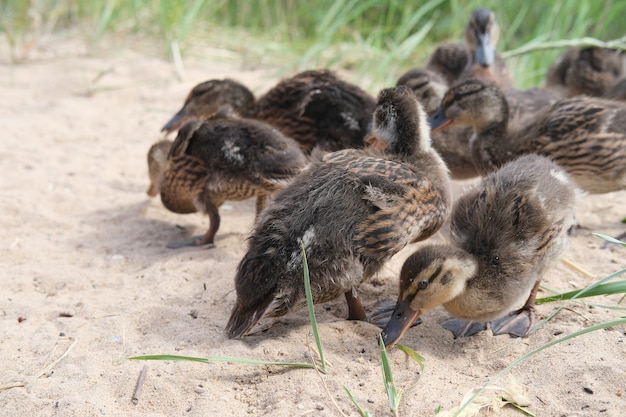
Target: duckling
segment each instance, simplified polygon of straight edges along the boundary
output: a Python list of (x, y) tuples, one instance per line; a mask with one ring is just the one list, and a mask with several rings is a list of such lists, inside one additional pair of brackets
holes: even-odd
[(383, 89), (379, 94), (373, 122), (372, 134), (367, 139), (368, 147), (364, 149), (349, 149), (326, 154), (314, 153), (313, 161), (288, 187), (276, 194), (271, 204), (261, 214), (249, 241), (248, 251), (239, 265), (235, 279), (237, 299), (226, 328), (229, 338), (239, 337), (249, 332), (261, 318), (282, 316), (305, 305), (301, 246), (305, 250), (311, 274), (311, 285), (314, 304), (325, 302), (344, 294), (348, 305), (348, 319), (366, 320), (366, 314), (357, 293), (358, 285), (378, 272), (386, 261), (409, 243), (425, 239), (435, 233), (447, 218), (450, 200), (449, 179), (445, 164), (431, 147), (426, 115), (408, 87)]
[(513, 87), (513, 82), (504, 60), (495, 50), (499, 35), (499, 27), (495, 19), (495, 15), (491, 10), (482, 8), (473, 11), (464, 32), (465, 45), (455, 44), (445, 44), (436, 48), (426, 64), (426, 69), (436, 72), (445, 78), (449, 86), (460, 80), (472, 78), (484, 78), (496, 82), (504, 88)]
[(566, 250), (568, 243), (568, 232), (575, 222), (574, 217), (576, 205), (580, 192), (565, 171), (547, 157), (532, 154), (521, 157), (505, 165), (497, 171), (483, 178), (482, 182), (465, 193), (454, 205), (451, 217), (451, 244), (422, 246), (405, 261), (400, 274), (400, 291), (396, 307), (382, 334), (385, 345), (392, 346), (402, 337), (414, 319), (441, 305), (456, 318), (442, 324), (457, 337), (470, 336), (486, 328), (485, 322), (490, 322), (493, 334), (510, 334), (520, 337), (527, 336), (532, 328), (535, 318), (533, 305), (542, 275)]
[(371, 119), (375, 106), (375, 99), (358, 87), (339, 78), (334, 72), (327, 70), (312, 70), (303, 72), (281, 81), (256, 101), (252, 93), (244, 86), (231, 80), (212, 80), (196, 86), (189, 95), (182, 109), (164, 126), (163, 130), (170, 132), (180, 126), (177, 121), (193, 116), (197, 117), (213, 113), (220, 104), (232, 104), (233, 100), (242, 105), (234, 110), (243, 117), (251, 117), (269, 124), (280, 130), (283, 134), (296, 140), (307, 154), (316, 146), (329, 151), (347, 148), (364, 147), (363, 140), (371, 124)]
[(546, 87), (560, 91), (565, 97), (573, 97), (579, 95), (587, 95), (600, 97), (610, 93), (610, 88), (622, 77), (624, 72), (622, 56), (616, 51), (611, 49), (595, 47), (573, 48), (567, 51), (552, 64), (546, 76)]
[(247, 87), (236, 81), (231, 79), (226, 78), (221, 80), (214, 79), (203, 82), (192, 88), (185, 100), (183, 107), (160, 129), (168, 134), (177, 130), (188, 121), (193, 120), (204, 119), (227, 107), (231, 109), (234, 115), (246, 118), (254, 117), (254, 112), (255, 98), (253, 94)]
[[(431, 133), (433, 146), (445, 161), (450, 171), (452, 179), (466, 179), (476, 177), (479, 173), (474, 164), (469, 144), (469, 140), (472, 134), (472, 128), (468, 126), (453, 126), (447, 129)], [(397, 85), (405, 85), (412, 89), (418, 100), (425, 108), (428, 115), (432, 116), (438, 108), (447, 89), (442, 77), (427, 69), (413, 69), (402, 75), (397, 81)], [(517, 121), (531, 116), (557, 101), (558, 97), (555, 93), (542, 89), (535, 88), (526, 90), (520, 90), (509, 88), (503, 91), (510, 106), (509, 121)]]
[(153, 194), (160, 192), (162, 202), (167, 209), (180, 214), (202, 211), (209, 215), (210, 225), (204, 236), (196, 237), (189, 241), (167, 245), (172, 248), (191, 245), (214, 245), (214, 239), (220, 224), (219, 207), (227, 200), (242, 200), (257, 196), (257, 216), (263, 208), (266, 197), (281, 189), (302, 170), (306, 163), (306, 158), (295, 141), (285, 136), (267, 124), (253, 120), (228, 117), (218, 117), (205, 121), (192, 121), (182, 126), (164, 161), (162, 157), (166, 142), (161, 142), (152, 147), (149, 154), (150, 174), (152, 185), (149, 192)]
[(606, 193), (626, 189), (626, 106), (621, 102), (583, 96), (561, 100), (532, 118), (523, 119), (519, 124), (509, 123), (509, 106), (503, 92), (494, 84), (479, 80), (467, 80), (451, 88), (444, 97), (440, 107), (430, 120), (432, 130), (436, 130), (452, 124), (473, 126), (474, 130), (470, 143), (475, 165), (481, 172), (486, 173), (523, 154), (534, 153), (546, 155), (565, 169), (579, 186), (589, 193)]

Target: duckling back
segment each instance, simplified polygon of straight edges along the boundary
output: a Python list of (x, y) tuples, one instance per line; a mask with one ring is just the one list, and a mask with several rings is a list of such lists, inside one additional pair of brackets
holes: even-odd
[(316, 146), (328, 151), (333, 151), (346, 148), (360, 148), (364, 146), (363, 139), (371, 125), (371, 118), (376, 104), (373, 98), (357, 86), (342, 80), (329, 70), (313, 70), (303, 72), (281, 81), (258, 100), (256, 107), (256, 117), (278, 128), (286, 135), (296, 140), (305, 151), (309, 152)]

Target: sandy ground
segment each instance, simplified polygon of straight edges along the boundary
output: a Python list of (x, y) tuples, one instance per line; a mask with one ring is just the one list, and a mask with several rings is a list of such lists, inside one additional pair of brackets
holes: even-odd
[[(165, 243), (205, 231), (208, 221), (201, 215), (176, 215), (165, 210), (160, 201), (147, 198), (146, 150), (159, 136), (160, 126), (178, 109), (190, 87), (205, 79), (232, 76), (250, 85), (259, 94), (275, 81), (275, 70), (249, 70), (241, 60), (207, 56), (186, 61), (186, 81), (177, 81), (172, 64), (143, 51), (114, 47), (89, 56), (80, 42), (69, 39), (50, 39), (31, 52), (31, 58), (18, 65), (0, 67), (2, 138), (0, 190), (0, 318), (3, 336), (0, 340), (0, 414), (8, 416), (241, 416), (245, 415), (314, 416), (359, 415), (342, 388), (347, 386), (361, 405), (375, 416), (390, 415), (382, 382), (378, 348), (375, 339), (380, 330), (370, 324), (345, 321), (346, 309), (343, 299), (316, 307), (321, 335), (331, 368), (325, 376), (312, 370), (222, 363), (127, 361), (133, 355), (170, 354), (205, 357), (219, 355), (282, 361), (307, 361), (310, 328), (305, 310), (284, 318), (266, 332), (238, 340), (227, 340), (222, 331), (234, 302), (233, 277), (253, 221), (254, 202), (232, 203), (222, 207), (222, 225), (214, 249), (167, 250)], [(448, 315), (440, 309), (425, 317), (424, 324), (411, 330), (402, 341), (427, 358), (423, 372), (398, 349), (390, 353), (396, 383), (405, 390), (399, 415), (418, 416), (442, 415), (460, 404), (464, 396), (524, 354), (541, 345), (588, 326), (617, 317), (624, 312), (572, 303), (530, 337), (522, 340), (484, 333), (458, 341), (437, 324)], [(517, 385), (537, 416), (626, 416), (626, 328), (616, 327), (587, 334), (541, 352), (495, 383), (501, 386)], [(626, 192), (584, 198), (577, 217), (585, 227), (574, 237), (567, 258), (599, 278), (626, 266), (626, 250), (614, 247), (604, 249), (590, 231), (616, 235), (626, 230), (620, 221), (626, 214)], [(395, 299), (398, 267), (415, 246), (399, 253), (372, 283), (362, 285), (362, 297), (370, 310), (378, 300)], [(589, 284), (594, 280), (561, 262), (545, 278), (545, 286), (563, 291)], [(139, 373), (146, 364), (149, 368), (137, 404), (131, 401)], [(498, 411), (481, 410), (481, 415), (520, 416), (519, 412), (508, 406)], [(538, 306), (539, 319), (547, 317), (558, 305)], [(618, 296), (593, 301), (605, 305), (616, 305)]]

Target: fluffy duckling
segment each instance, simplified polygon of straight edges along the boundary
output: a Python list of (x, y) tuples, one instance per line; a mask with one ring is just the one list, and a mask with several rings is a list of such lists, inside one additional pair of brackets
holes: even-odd
[[(238, 114), (265, 122), (280, 130), (283, 134), (296, 140), (305, 152), (310, 152), (315, 146), (332, 151), (347, 148), (363, 147), (363, 139), (371, 125), (371, 119), (375, 106), (375, 99), (358, 87), (339, 78), (334, 72), (326, 70), (314, 70), (303, 72), (281, 81), (256, 101), (252, 93), (244, 86), (232, 80), (212, 80), (196, 86), (189, 95), (182, 109), (162, 129), (168, 132), (180, 127), (179, 120), (185, 120), (191, 117), (202, 117), (211, 114), (223, 104), (230, 104)], [(233, 101), (242, 106), (235, 108)]]
[(616, 50), (595, 47), (581, 48), (573, 48), (568, 50), (551, 65), (546, 76), (546, 86), (557, 91), (568, 98), (579, 95), (602, 96), (610, 94), (612, 86), (623, 76), (624, 70), (623, 58)]
[(574, 224), (575, 208), (579, 192), (563, 169), (546, 157), (535, 155), (524, 155), (483, 179), (481, 183), (468, 191), (456, 202), (451, 215), (451, 245), (428, 245), (420, 248), (404, 262), (400, 275), (400, 294), (394, 311), (382, 334), (385, 345), (392, 346), (399, 340), (416, 318), (440, 305), (457, 318), (444, 322), (444, 327), (453, 332), (456, 337), (470, 336), (486, 328), (486, 322), (490, 322), (494, 334), (510, 334), (520, 337), (527, 336), (534, 323), (534, 301), (542, 274), (561, 256), (567, 247), (569, 230)]
[(480, 171), (486, 173), (523, 154), (534, 153), (546, 155), (563, 167), (584, 190), (590, 193), (604, 193), (626, 189), (626, 106), (621, 102), (583, 96), (559, 101), (532, 118), (527, 118), (518, 123), (509, 123), (509, 106), (503, 92), (494, 84), (479, 80), (467, 80), (451, 88), (444, 97), (440, 107), (430, 120), (433, 131), (452, 124), (473, 126), (474, 130), (470, 143), (475, 164)]
[(148, 156), (151, 181), (150, 194), (160, 193), (164, 207), (176, 213), (205, 212), (209, 217), (210, 225), (204, 236), (196, 237), (189, 241), (167, 245), (172, 248), (191, 245), (212, 245), (220, 224), (219, 207), (227, 200), (243, 200), (257, 196), (257, 215), (262, 211), (266, 197), (281, 189), (302, 170), (307, 161), (297, 143), (266, 124), (254, 120), (219, 117), (210, 120), (190, 122), (180, 128), (177, 138), (171, 145), (167, 158), (163, 159), (164, 151), (168, 144), (165, 140), (153, 146)]
[(447, 218), (450, 198), (448, 173), (444, 163), (431, 146), (426, 116), (410, 90), (404, 87), (381, 90), (374, 116), (372, 136), (368, 138), (369, 148), (344, 150), (316, 157), (306, 170), (286, 188), (276, 195), (272, 203), (260, 216), (249, 240), (248, 251), (239, 265), (235, 279), (237, 300), (225, 330), (230, 338), (239, 337), (249, 332), (261, 318), (282, 316), (305, 305), (301, 246), (305, 249), (311, 274), (311, 285), (314, 303), (326, 302), (344, 294), (349, 308), (349, 319), (366, 320), (366, 315), (357, 294), (359, 284), (377, 272), (388, 259), (409, 243), (424, 239), (435, 233)]
[[(453, 126), (447, 129), (431, 133), (433, 146), (441, 156), (446, 163), (453, 179), (466, 179), (478, 176), (479, 172), (475, 166), (469, 144), (469, 140), (472, 134), (472, 128), (468, 126)], [(427, 113), (430, 117), (436, 112), (447, 89), (445, 81), (434, 72), (426, 69), (413, 69), (402, 75), (397, 82), (397, 85), (405, 85), (412, 89), (418, 100), (425, 108)], [(525, 90), (519, 90), (511, 88), (503, 90), (510, 108), (509, 122), (518, 121), (527, 117), (531, 117), (546, 107), (557, 102), (558, 96), (552, 92), (537, 88)]]
[(229, 107), (235, 115), (246, 118), (254, 116), (255, 97), (249, 89), (240, 83), (231, 79), (226, 78), (221, 80), (214, 79), (203, 82), (195, 86), (189, 93), (185, 100), (183, 107), (160, 129), (168, 134), (177, 130), (187, 122), (191, 120), (199, 120), (208, 118), (225, 108)]
[(426, 68), (442, 75), (450, 85), (459, 80), (474, 78), (484, 78), (497, 83), (504, 88), (513, 87), (513, 82), (504, 60), (496, 51), (496, 45), (499, 38), (499, 27), (496, 21), (494, 13), (488, 9), (481, 8), (473, 11), (464, 32), (465, 45), (447, 44), (441, 46), (436, 49), (429, 59)]

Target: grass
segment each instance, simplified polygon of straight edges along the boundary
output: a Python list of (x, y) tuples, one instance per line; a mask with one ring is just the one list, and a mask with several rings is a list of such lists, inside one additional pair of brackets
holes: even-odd
[(569, 45), (588, 44), (590, 38), (602, 41), (621, 39), (624, 35), (621, 17), (626, 13), (626, 2), (617, 0), (600, 2), (574, 1), (547, 3), (542, 0), (533, 0), (522, 3), (487, 0), (431, 0), (419, 3), (396, 0), (321, 0), (314, 2), (283, 0), (249, 2), (242, 0), (138, 0), (93, 2), (88, 0), (0, 0), (0, 31), (4, 34), (11, 53), (11, 63), (25, 60), (36, 40), (55, 31), (70, 30), (77, 32), (95, 48), (107, 34), (123, 34), (154, 39), (161, 43), (163, 55), (175, 59), (174, 50), (179, 46), (183, 61), (187, 51), (195, 45), (209, 45), (243, 54), (250, 59), (267, 60), (273, 67), (280, 66), (286, 71), (314, 67), (346, 68), (355, 72), (357, 80), (370, 80), (370, 89), (377, 89), (395, 82), (401, 73), (410, 68), (421, 66), (436, 44), (461, 41), (470, 11), (479, 7), (488, 7), (495, 11), (502, 30), (498, 50), (509, 51), (511, 70), (519, 87), (540, 85), (548, 65)]

